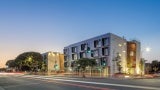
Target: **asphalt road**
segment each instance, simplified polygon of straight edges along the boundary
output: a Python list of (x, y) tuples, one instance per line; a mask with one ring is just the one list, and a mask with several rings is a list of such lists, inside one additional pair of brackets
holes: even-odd
[(19, 75), (15, 74), (7, 75), (0, 74), (0, 90), (160, 90), (160, 79), (136, 79), (132, 80), (124, 79), (102, 79), (80, 78), (71, 78), (63, 77), (45, 76), (27, 75)]

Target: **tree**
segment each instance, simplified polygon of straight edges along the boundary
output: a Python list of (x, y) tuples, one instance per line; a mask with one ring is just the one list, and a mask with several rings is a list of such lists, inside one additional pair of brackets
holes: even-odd
[(84, 73), (86, 69), (87, 66), (93, 67), (94, 66), (97, 64), (95, 59), (84, 58), (80, 59), (76, 61), (76, 65), (81, 69), (82, 69), (84, 79), (85, 78), (85, 74)]
[(139, 66), (141, 74), (141, 77), (145, 72), (145, 62), (148, 61), (143, 58), (141, 58), (140, 61)]
[(42, 68), (41, 66), (41, 71), (45, 72), (47, 69), (47, 67), (46, 62), (42, 62), (42, 66), (41, 64)]
[(18, 69), (22, 71), (37, 71), (37, 70), (42, 68), (44, 61), (43, 63), (43, 58), (41, 54), (37, 52), (25, 52), (17, 56), (16, 60), (15, 58), (15, 63)]
[(159, 68), (159, 64), (158, 60), (154, 60), (153, 62), (152, 60), (151, 68), (152, 66), (152, 70), (154, 73), (158, 73), (157, 72)]
[(117, 53), (117, 56), (112, 60), (115, 61), (117, 66), (117, 71), (118, 69), (119, 73), (121, 73), (122, 67), (121, 62), (120, 58), (121, 59), (120, 55), (121, 54)]
[(9, 60), (6, 62), (6, 66), (8, 66), (8, 68), (14, 68), (15, 66), (15, 60)]

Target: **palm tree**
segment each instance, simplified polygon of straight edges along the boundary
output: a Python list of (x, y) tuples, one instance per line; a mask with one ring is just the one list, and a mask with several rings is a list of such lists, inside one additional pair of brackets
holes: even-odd
[(95, 59), (84, 58), (80, 59), (76, 61), (76, 65), (81, 69), (82, 69), (84, 79), (85, 78), (85, 74), (84, 73), (86, 69), (87, 66), (93, 67), (94, 66), (97, 64)]

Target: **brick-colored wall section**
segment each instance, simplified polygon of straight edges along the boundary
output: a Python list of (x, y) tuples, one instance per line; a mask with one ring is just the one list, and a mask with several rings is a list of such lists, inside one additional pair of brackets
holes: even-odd
[[(135, 68), (136, 66), (136, 43), (132, 42), (128, 42), (127, 45), (127, 64), (128, 68)], [(131, 50), (133, 52), (133, 56), (130, 55), (131, 53), (130, 54)]]
[(59, 57), (60, 61), (60, 71), (64, 71), (64, 54), (60, 54), (60, 59)]

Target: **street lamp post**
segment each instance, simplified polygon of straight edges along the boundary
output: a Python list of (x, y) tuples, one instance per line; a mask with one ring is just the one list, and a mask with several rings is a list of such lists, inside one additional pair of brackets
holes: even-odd
[(141, 78), (142, 76), (143, 72), (142, 74), (143, 70), (142, 72), (143, 66), (143, 60), (141, 58), (140, 62), (140, 66), (141, 72)]
[(144, 59), (142, 55), (144, 51), (146, 52), (150, 52), (151, 48), (148, 47), (146, 48), (145, 49), (141, 51), (141, 55), (140, 64), (140, 68), (141, 74), (140, 72), (142, 78), (144, 70), (144, 65), (147, 60)]
[(78, 72), (78, 76), (79, 76), (80, 68), (80, 64), (77, 65)]

